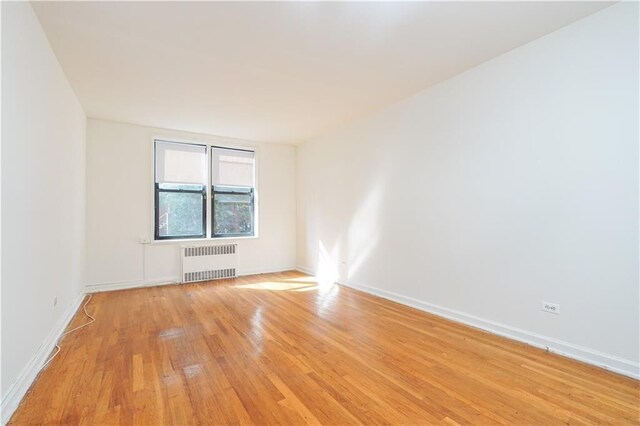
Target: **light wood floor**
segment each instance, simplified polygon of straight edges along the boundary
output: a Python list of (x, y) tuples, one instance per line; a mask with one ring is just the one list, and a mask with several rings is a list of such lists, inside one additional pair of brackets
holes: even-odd
[[(96, 294), (87, 309), (98, 321), (63, 340), (62, 351), (38, 379), (12, 419), (12, 424), (263, 424), (481, 424), (639, 424), (639, 382), (495, 336), (344, 287), (316, 285), (311, 278), (295, 271), (200, 284), (158, 287)], [(79, 325), (86, 319), (78, 313), (71, 326)]]

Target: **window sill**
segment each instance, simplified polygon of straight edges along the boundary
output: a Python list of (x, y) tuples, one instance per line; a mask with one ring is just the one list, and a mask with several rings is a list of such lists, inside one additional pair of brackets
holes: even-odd
[(153, 245), (167, 245), (198, 243), (208, 244), (218, 242), (218, 241), (225, 242), (235, 241), (242, 240), (252, 240), (259, 239), (259, 236), (232, 237), (205, 238), (178, 239), (154, 240), (146, 244)]

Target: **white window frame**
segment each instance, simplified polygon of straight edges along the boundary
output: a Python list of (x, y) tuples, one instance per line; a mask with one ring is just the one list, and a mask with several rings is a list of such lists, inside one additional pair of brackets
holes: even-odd
[[(207, 242), (254, 239), (259, 239), (260, 225), (260, 214), (259, 163), (259, 148), (253, 144), (219, 138), (203, 138), (194, 139), (165, 135), (154, 135), (150, 141), (151, 170), (150, 225), (150, 243), (159, 245), (170, 244), (181, 244), (185, 242)], [(155, 239), (155, 144), (157, 140), (167, 142), (202, 145), (206, 146), (207, 176), (206, 195), (207, 199), (206, 210), (206, 238), (191, 238)], [(211, 173), (211, 147), (245, 150), (254, 151), (254, 235), (246, 236), (212, 237), (212, 196)]]

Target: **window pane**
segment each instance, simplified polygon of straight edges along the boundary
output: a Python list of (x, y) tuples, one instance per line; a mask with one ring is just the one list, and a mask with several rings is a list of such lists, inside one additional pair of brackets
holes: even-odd
[(250, 192), (245, 194), (214, 194), (214, 227), (213, 231), (215, 235), (253, 235), (253, 198)]
[(185, 193), (159, 192), (158, 206), (159, 210), (158, 225), (158, 234), (161, 237), (178, 236), (204, 236), (203, 223), (203, 204), (202, 193)]

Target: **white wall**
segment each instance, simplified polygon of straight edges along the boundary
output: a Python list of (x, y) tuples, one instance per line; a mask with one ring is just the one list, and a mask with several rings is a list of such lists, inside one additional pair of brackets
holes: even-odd
[(100, 120), (89, 119), (87, 130), (87, 253), (86, 268), (88, 291), (180, 280), (180, 259), (179, 248), (185, 242), (167, 242), (140, 245), (140, 237), (153, 238), (153, 212), (152, 141), (154, 137), (161, 137), (229, 144), (251, 145), (257, 147), (259, 212), (259, 238), (231, 240), (238, 243), (240, 255), (239, 274), (247, 274), (292, 269), (296, 265), (295, 230), (295, 148), (289, 145), (252, 143), (215, 137)]
[[(85, 115), (51, 49), (29, 2), (2, 2), (2, 301), (2, 389), (3, 409), (12, 409), (7, 406), (8, 395), (15, 394), (18, 382), (31, 383), (25, 376), (37, 371), (38, 365), (32, 365), (37, 356), (49, 355), (40, 351), (44, 342), (57, 332), (82, 292), (83, 276), (85, 177)], [(54, 295), (58, 298), (57, 307), (52, 306)]]
[[(339, 277), (341, 282), (517, 338), (631, 374), (638, 375), (639, 346), (638, 173), (638, 3), (619, 4), (501, 56), (327, 136), (303, 144), (298, 150), (298, 259), (300, 268)], [(542, 300), (561, 304), (560, 316), (541, 312)]]

